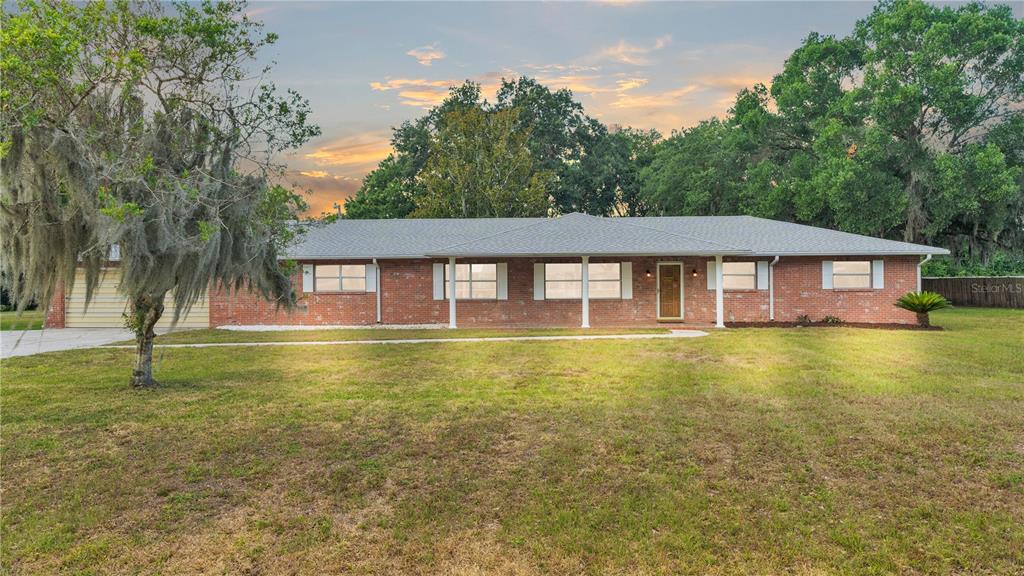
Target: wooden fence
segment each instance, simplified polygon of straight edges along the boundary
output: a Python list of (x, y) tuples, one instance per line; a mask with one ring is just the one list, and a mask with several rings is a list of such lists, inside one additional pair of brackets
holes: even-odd
[(922, 278), (922, 290), (936, 292), (942, 295), (955, 305), (1006, 308), (1024, 308), (1024, 276), (1012, 277), (928, 277)]

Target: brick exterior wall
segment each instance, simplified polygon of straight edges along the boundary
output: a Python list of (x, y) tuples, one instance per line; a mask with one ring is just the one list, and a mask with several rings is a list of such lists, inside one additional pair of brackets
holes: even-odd
[[(231, 293), (221, 288), (213, 289), (209, 295), (209, 314), (211, 327), (230, 325), (371, 325), (376, 323), (375, 293), (357, 293), (323, 292), (303, 293), (301, 264), (292, 276), (292, 283), (299, 297), (297, 308), (289, 312), (253, 293)], [(322, 261), (321, 264), (367, 264), (371, 261)]]
[[(884, 258), (884, 288), (876, 290), (821, 290), (821, 262), (827, 258), (805, 257), (782, 258), (776, 267), (775, 288), (776, 321), (794, 321), (797, 316), (806, 314), (813, 320), (819, 320), (826, 315), (834, 315), (847, 322), (873, 323), (913, 324), (917, 321), (914, 313), (897, 308), (893, 304), (901, 296), (907, 292), (916, 290), (918, 256)], [(866, 257), (829, 257), (834, 261), (871, 259)]]
[[(821, 288), (821, 257), (783, 257), (775, 267), (776, 321), (789, 322), (804, 314), (817, 321), (829, 314), (850, 322), (912, 324), (917, 320), (913, 314), (892, 306), (899, 296), (916, 288), (917, 257), (885, 257), (885, 288), (876, 290), (825, 290)], [(590, 300), (590, 326), (648, 326), (656, 324), (657, 262), (681, 262), (683, 266), (684, 323), (695, 326), (715, 323), (715, 290), (707, 290), (707, 258), (690, 257), (594, 258), (590, 262), (632, 261), (633, 298), (628, 300)], [(375, 293), (302, 293), (298, 309), (289, 314), (251, 294), (228, 294), (219, 290), (210, 293), (210, 326), (237, 324), (368, 325), (375, 324)], [(522, 259), (508, 259), (508, 300), (457, 300), (457, 322), (460, 327), (487, 326), (579, 326), (581, 322), (580, 300), (533, 300), (533, 266), (535, 262), (578, 262), (578, 259)], [(448, 301), (433, 299), (433, 260), (379, 260), (383, 324), (446, 324), (448, 320)], [(724, 297), (726, 322), (765, 322), (769, 320), (768, 290), (726, 291)], [(871, 257), (828, 257), (833, 260), (865, 260)], [(301, 294), (301, 271), (292, 280)], [(365, 260), (321, 262), (327, 263), (369, 263)], [(496, 260), (462, 260), (458, 262), (492, 262)], [(750, 258), (726, 258), (726, 261), (742, 261)]]
[(66, 305), (65, 294), (63, 285), (59, 285), (56, 289), (52, 298), (46, 309), (44, 324), (44, 328), (65, 328), (65, 309)]

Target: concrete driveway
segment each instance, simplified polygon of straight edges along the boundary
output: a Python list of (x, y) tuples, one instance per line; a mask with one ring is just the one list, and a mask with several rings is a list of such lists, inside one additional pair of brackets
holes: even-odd
[(134, 335), (128, 330), (121, 328), (66, 328), (58, 329), (0, 331), (0, 358), (6, 358), (36, 354), (46, 352), (95, 347), (115, 342), (134, 339)]

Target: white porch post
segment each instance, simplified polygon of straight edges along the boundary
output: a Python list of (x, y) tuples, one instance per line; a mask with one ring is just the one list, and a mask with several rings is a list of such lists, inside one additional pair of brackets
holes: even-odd
[(373, 263), (376, 268), (375, 278), (374, 278), (376, 322), (377, 324), (381, 324), (381, 272), (379, 264), (376, 258), (374, 258)]
[(456, 257), (450, 257), (448, 266), (449, 286), (449, 328), (456, 328), (456, 271)]
[(723, 282), (723, 257), (718, 254), (715, 258), (716, 265), (715, 268), (716, 280), (715, 284), (716, 306), (716, 327), (720, 328), (724, 328), (724, 305)]
[(582, 259), (581, 271), (582, 275), (582, 321), (581, 328), (590, 328), (589, 315), (589, 275), (588, 266), (589, 256), (583, 256)]

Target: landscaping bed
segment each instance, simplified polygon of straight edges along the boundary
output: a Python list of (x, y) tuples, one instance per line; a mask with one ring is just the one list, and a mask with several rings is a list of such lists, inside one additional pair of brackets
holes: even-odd
[(942, 331), (943, 327), (934, 325), (926, 327), (915, 324), (879, 323), (833, 322), (812, 322), (808, 323), (788, 322), (727, 322), (725, 326), (735, 328), (798, 328), (811, 327), (818, 328), (822, 327), (835, 328), (863, 328), (888, 330)]

